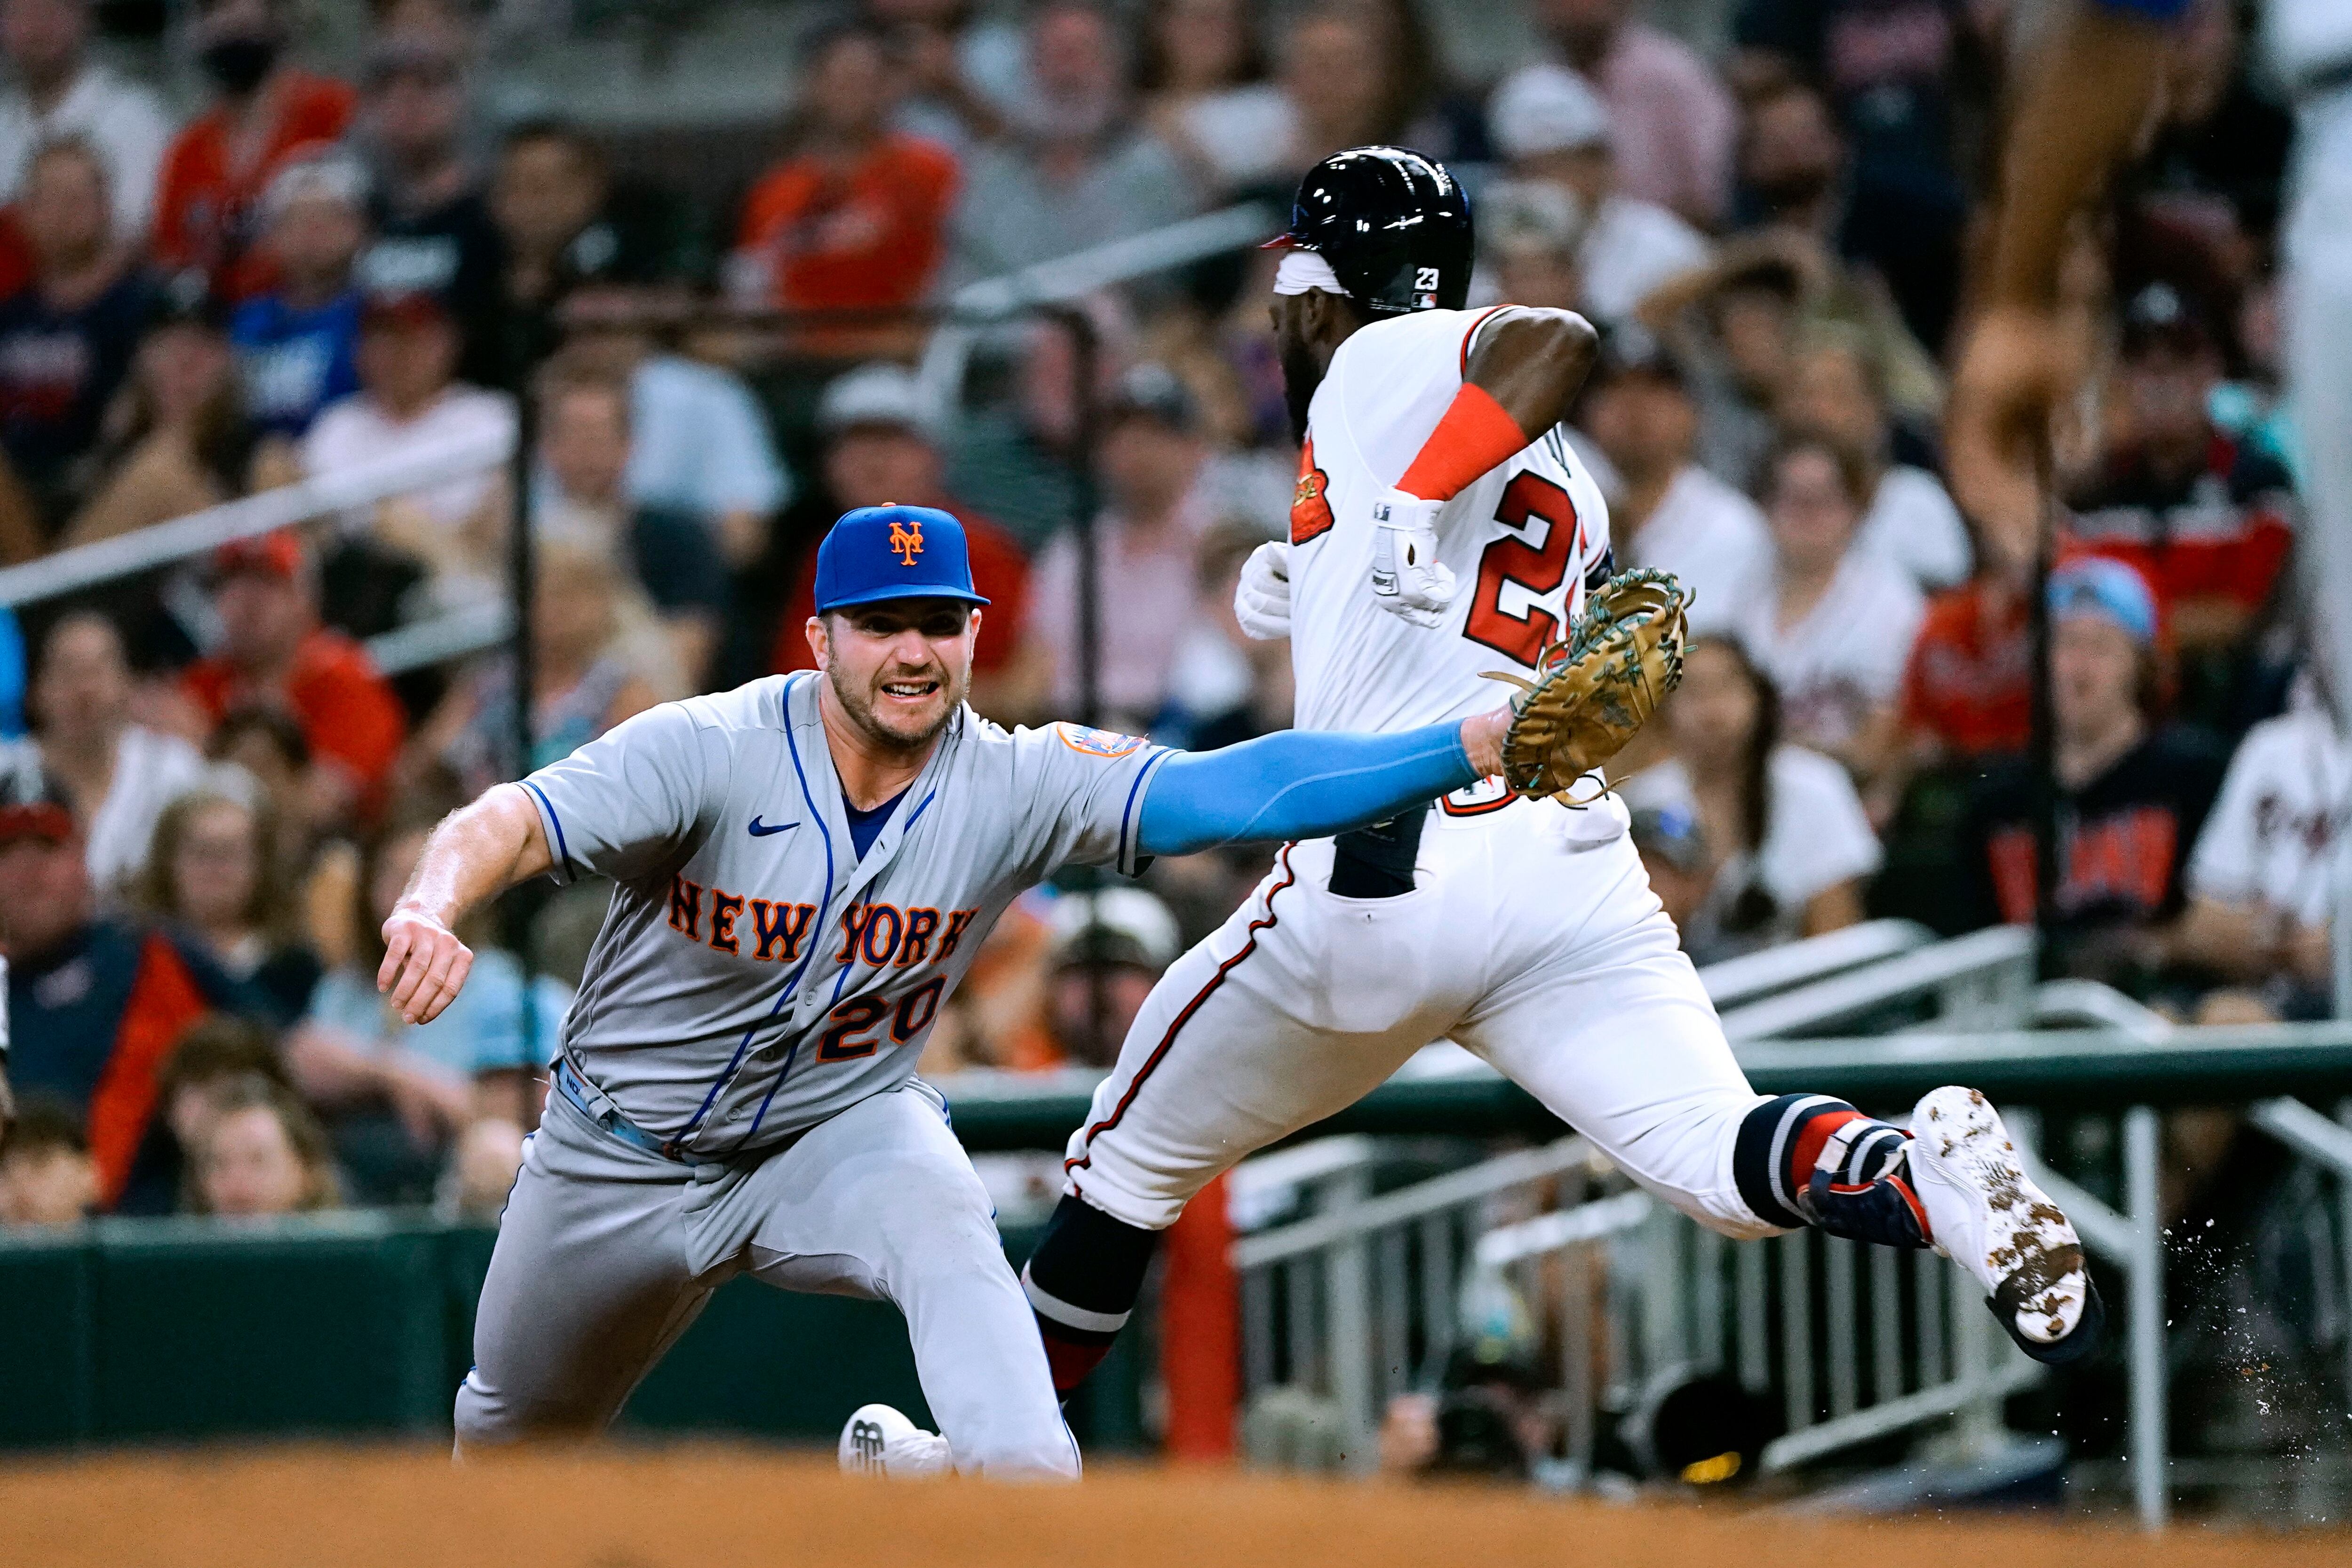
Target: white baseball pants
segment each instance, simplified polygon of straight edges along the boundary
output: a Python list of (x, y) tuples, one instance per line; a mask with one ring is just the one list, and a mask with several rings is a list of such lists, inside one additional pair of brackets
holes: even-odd
[(1737, 1193), (1731, 1158), (1741, 1121), (1758, 1102), (1626, 834), (1580, 844), (1574, 814), (1554, 803), (1521, 801), (1470, 817), (1433, 809), (1420, 845), (1414, 891), (1386, 900), (1340, 898), (1327, 891), (1333, 851), (1329, 839), (1286, 846), (1258, 891), (1217, 931), (1171, 966), (1141, 1010), (1066, 1157), (1066, 1189), (1122, 1223), (1164, 1229), (1199, 1189), (1244, 1156), (1346, 1107), (1382, 1082), (1425, 1043), (1448, 1037), (1491, 1064), (1601, 1148), (1632, 1179), (1701, 1223), (1734, 1237), (1773, 1234)]

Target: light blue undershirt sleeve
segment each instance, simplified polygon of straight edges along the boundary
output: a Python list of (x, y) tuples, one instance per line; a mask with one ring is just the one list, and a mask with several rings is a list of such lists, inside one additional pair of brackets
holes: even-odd
[(1288, 731), (1211, 752), (1171, 754), (1150, 778), (1140, 814), (1140, 850), (1147, 855), (1186, 854), (1234, 842), (1270, 842), (1326, 837), (1376, 823), (1476, 782), (1456, 723), (1446, 723), (1388, 735)]

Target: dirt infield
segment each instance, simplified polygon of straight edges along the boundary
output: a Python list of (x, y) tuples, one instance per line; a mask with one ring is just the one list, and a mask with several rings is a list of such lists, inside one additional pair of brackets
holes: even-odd
[(1902, 1560), (2023, 1568), (2340, 1568), (2352, 1559), (2352, 1533), (2228, 1534), (2185, 1527), (2155, 1541), (2121, 1526), (2037, 1526), (2000, 1521), (1801, 1521), (1694, 1506), (1622, 1507), (1486, 1489), (1428, 1489), (1266, 1479), (1231, 1471), (1135, 1468), (1097, 1474), (1078, 1489), (1004, 1489), (963, 1482), (887, 1485), (845, 1479), (817, 1457), (702, 1447), (537, 1457), (458, 1470), (435, 1453), (384, 1449), (207, 1450), (0, 1466), (0, 1563), (34, 1568), (404, 1568), (466, 1563), (531, 1564), (531, 1568), (717, 1568), (886, 1563), (951, 1568), (1099, 1562), (1128, 1567), (1339, 1563), (1350, 1568), (1520, 1563), (1607, 1564), (1611, 1568), (1820, 1568), (1826, 1563)]

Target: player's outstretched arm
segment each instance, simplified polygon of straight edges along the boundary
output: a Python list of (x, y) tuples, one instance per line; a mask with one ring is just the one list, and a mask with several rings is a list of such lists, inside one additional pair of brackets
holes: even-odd
[(1513, 717), (1507, 706), (1465, 721), (1386, 735), (1286, 731), (1213, 752), (1172, 755), (1152, 773), (1140, 815), (1139, 846), (1146, 855), (1192, 853), (1227, 843), (1278, 841), (1325, 837), (1379, 822), (1502, 771), (1503, 741)]
[(553, 863), (537, 810), (520, 784), (496, 784), (476, 801), (446, 817), (430, 836), (408, 885), (382, 930), (387, 951), (377, 981), (405, 1021), (423, 1024), (439, 1016), (457, 994), (470, 970), (473, 953), (454, 933), (454, 927), (470, 910), (514, 884), (551, 870)]
[(2130, 151), (2155, 99), (2168, 50), (2164, 23), (2185, 10), (2185, 0), (2080, 0), (2033, 58), (2005, 140), (2000, 205), (1985, 310), (1971, 326), (1958, 364), (1947, 415), (1947, 452), (1955, 499), (1982, 531), (1992, 554), (2013, 572), (2031, 562), (2036, 543), (2050, 415), (2079, 381), (2085, 347), (2051, 313), (2069, 221)]

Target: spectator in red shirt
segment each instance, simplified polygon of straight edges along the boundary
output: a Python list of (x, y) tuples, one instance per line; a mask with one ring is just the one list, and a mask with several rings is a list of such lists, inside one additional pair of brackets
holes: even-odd
[(2291, 479), (2276, 461), (2258, 450), (2240, 447), (2210, 421), (2208, 399), (2223, 374), (2220, 351), (2211, 331), (2171, 285), (2156, 283), (2135, 297), (2127, 308), (2114, 380), (2116, 409), (2101, 469), (2074, 496), (2074, 535), (2092, 550), (2129, 562), (2147, 578), (2168, 610), (2173, 636), (2185, 652), (2226, 647), (2241, 638), (2269, 595), (2293, 540), (2288, 513)]
[[(883, 310), (917, 305), (923, 300), (944, 252), (944, 228), (954, 200), (958, 163), (947, 149), (887, 127), (895, 100), (893, 68), (885, 36), (869, 25), (849, 24), (824, 34), (810, 50), (784, 157), (754, 186), (743, 211), (737, 264), (745, 289), (782, 308), (804, 310)], [(887, 353), (897, 341), (915, 342), (919, 334), (911, 327), (836, 328), (810, 331), (803, 345), (813, 352), (838, 354)]]
[(314, 819), (324, 823), (372, 814), (380, 804), (384, 776), (405, 738), (406, 715), (389, 686), (357, 643), (319, 625), (314, 574), (300, 545), (291, 534), (281, 533), (225, 544), (215, 555), (215, 603), (224, 637), (217, 651), (189, 667), (183, 676), (184, 690), (210, 723), (249, 703), (278, 707), (291, 713), (310, 749)]
[[(958, 503), (943, 488), (940, 458), (915, 379), (899, 366), (877, 363), (840, 377), (828, 387), (818, 412), (823, 475), (834, 510), (898, 502), (950, 510), (965, 525), (976, 589), (990, 601), (973, 658), (971, 701), (975, 710), (992, 718), (1019, 719), (1030, 716), (1038, 683), (1023, 659), (1019, 632), (1027, 616), (1030, 567), (1019, 545), (1004, 529)], [(822, 528), (812, 531), (798, 553), (772, 655), (772, 669), (784, 671), (814, 668), (803, 627), (814, 613), (814, 562)]]
[(158, 264), (169, 269), (201, 269), (220, 296), (236, 302), (258, 292), (271, 282), (267, 259), (253, 249), (260, 199), (277, 172), (295, 156), (313, 153), (341, 137), (352, 115), (356, 96), (348, 84), (303, 72), (281, 64), (289, 30), (287, 0), (201, 0), (193, 35), (200, 63), (219, 91), (214, 106), (183, 129), (165, 153), (157, 196), (152, 250)]

